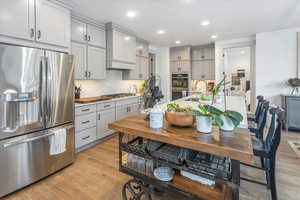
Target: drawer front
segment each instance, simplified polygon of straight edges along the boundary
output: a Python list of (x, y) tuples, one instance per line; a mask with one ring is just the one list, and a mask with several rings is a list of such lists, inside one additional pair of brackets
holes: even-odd
[(78, 148), (88, 144), (95, 141), (96, 139), (96, 127), (92, 127), (94, 128), (90, 128), (80, 132), (75, 135), (75, 144), (76, 148)]
[(128, 99), (124, 100), (121, 100), (116, 102), (116, 106), (121, 106), (130, 104), (134, 104), (138, 103), (139, 99), (140, 98), (137, 97)]
[(78, 132), (88, 128), (95, 127), (96, 125), (96, 113), (92, 113), (90, 114), (89, 114), (78, 116), (75, 117), (75, 128), (76, 132)]
[(97, 111), (105, 110), (115, 108), (115, 102), (110, 102), (108, 103), (103, 103), (97, 104)]
[(90, 106), (84, 106), (78, 107), (75, 109), (75, 113), (76, 117), (78, 115), (88, 114), (89, 113), (96, 112), (96, 105), (88, 105)]

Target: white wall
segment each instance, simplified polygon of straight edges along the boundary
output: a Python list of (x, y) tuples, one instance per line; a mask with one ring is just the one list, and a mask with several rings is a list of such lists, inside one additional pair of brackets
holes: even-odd
[(156, 76), (157, 74), (160, 78), (160, 85), (162, 92), (164, 96), (164, 99), (162, 99), (162, 102), (165, 102), (170, 101), (171, 97), (171, 91), (170, 93), (171, 83), (171, 77), (169, 63), (169, 47), (156, 47), (152, 49), (152, 53), (155, 53), (156, 55)]
[(286, 81), (290, 78), (296, 77), (297, 57), (297, 32), (300, 32), (300, 28), (296, 28), (294, 29), (290, 29), (256, 34), (256, 94), (263, 95), (274, 104), (280, 105), (280, 94), (288, 93), (292, 90), (286, 86)]

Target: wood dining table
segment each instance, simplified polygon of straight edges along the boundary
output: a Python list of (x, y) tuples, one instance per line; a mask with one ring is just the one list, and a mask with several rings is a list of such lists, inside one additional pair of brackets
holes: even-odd
[(164, 123), (163, 128), (159, 129), (152, 129), (149, 125), (149, 121), (146, 120), (144, 115), (139, 114), (122, 119), (109, 124), (109, 128), (119, 132), (120, 137), (125, 134), (128, 135), (169, 144), (188, 149), (206, 153), (226, 158), (230, 158), (232, 175), (231, 176), (230, 183), (232, 190), (232, 195), (234, 200), (239, 199), (240, 173), (240, 162), (253, 164), (253, 157), (254, 157), (252, 148), (250, 132), (247, 128), (240, 128), (236, 127), (234, 131), (228, 132), (220, 130), (217, 126), (213, 126), (212, 133), (201, 133), (197, 131), (195, 127), (186, 127), (182, 128), (173, 126), (165, 120)]

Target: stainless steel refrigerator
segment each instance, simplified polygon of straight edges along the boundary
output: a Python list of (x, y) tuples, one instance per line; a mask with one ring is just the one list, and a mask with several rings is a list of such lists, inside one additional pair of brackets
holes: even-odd
[[(73, 73), (74, 69), (73, 60), (73, 56), (64, 53), (10, 45), (0, 44), (0, 197), (1, 197), (26, 186), (43, 178), (72, 163), (74, 160), (75, 141), (74, 136), (74, 104), (73, 94), (74, 82)], [(52, 137), (57, 129), (64, 129), (66, 137), (66, 144), (64, 152), (56, 155), (50, 154), (50, 137)]]

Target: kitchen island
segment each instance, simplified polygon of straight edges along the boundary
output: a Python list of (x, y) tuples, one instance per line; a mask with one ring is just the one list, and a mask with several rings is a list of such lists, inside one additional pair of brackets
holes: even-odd
[[(158, 130), (154, 130), (149, 127), (149, 121), (144, 120), (144, 115), (136, 115), (113, 122), (108, 127), (119, 132), (119, 166), (121, 171), (135, 177), (133, 182), (140, 183), (140, 187), (144, 194), (150, 196), (149, 185), (154, 185), (167, 191), (168, 192), (181, 194), (188, 199), (239, 199), (240, 169), (240, 162), (253, 163), (253, 155), (250, 134), (247, 128), (236, 128), (234, 132), (221, 132), (218, 127), (213, 127), (213, 132), (209, 134), (200, 133), (196, 131), (195, 127), (185, 128), (176, 127), (169, 125), (167, 121), (164, 121), (164, 125), (162, 129)], [(161, 159), (153, 158), (145, 148), (148, 141), (155, 141), (200, 153), (218, 159), (215, 169), (216, 174), (206, 173), (208, 169), (205, 172), (194, 168), (192, 169), (184, 163), (178, 164)], [(158, 166), (165, 165), (177, 170), (172, 181), (168, 182), (163, 182), (156, 179), (152, 173), (140, 171), (128, 165), (126, 157), (130, 153), (154, 161)], [(179, 171), (188, 171), (216, 182), (212, 187), (189, 179), (180, 175)], [(198, 103), (181, 100), (175, 101), (180, 103), (194, 106)], [(223, 161), (228, 161), (229, 167), (226, 165), (218, 164)], [(124, 192), (131, 186), (127, 183), (124, 187)], [(242, 105), (243, 101), (238, 103)], [(204, 167), (200, 166), (201, 170)]]

